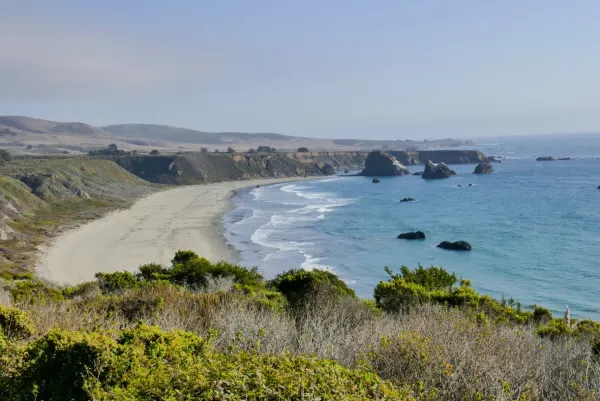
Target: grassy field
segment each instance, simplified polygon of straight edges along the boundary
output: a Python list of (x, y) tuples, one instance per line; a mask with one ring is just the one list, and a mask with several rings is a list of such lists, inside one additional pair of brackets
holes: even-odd
[(135, 199), (156, 189), (156, 187), (126, 171), (111, 161), (101, 159), (57, 157), (55, 158), (37, 158), (15, 159), (0, 166), (0, 235), (2, 239), (0, 247), (0, 274), (18, 274), (28, 271), (35, 263), (39, 248), (47, 244), (49, 240), (65, 230), (99, 217), (112, 210), (130, 205)]

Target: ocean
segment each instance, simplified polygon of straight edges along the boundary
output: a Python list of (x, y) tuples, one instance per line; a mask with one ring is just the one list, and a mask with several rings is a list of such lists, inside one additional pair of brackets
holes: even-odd
[[(256, 266), (268, 278), (291, 268), (324, 269), (332, 271), (351, 286), (360, 297), (371, 298), (375, 284), (388, 278), (384, 266), (397, 270), (402, 266), (441, 266), (463, 278), (472, 280), (474, 289), (497, 298), (513, 298), (525, 305), (542, 305), (557, 313), (562, 313), (568, 305), (573, 316), (600, 319), (600, 189), (600, 135), (581, 135), (480, 139), (474, 147), (487, 154), (505, 158), (501, 164), (494, 164), (495, 174), (473, 176), (474, 165), (452, 165), (458, 175), (446, 180), (427, 181), (418, 176), (381, 177), (381, 184), (373, 184), (368, 177), (337, 176), (243, 190), (234, 197), (235, 207), (224, 216), (225, 235), (229, 243), (241, 254), (241, 265)], [(444, 240), (466, 240), (473, 246), (472, 252), (455, 252), (438, 249), (435, 245)], [(398, 233), (423, 230), (428, 238), (422, 241), (397, 240)], [(537, 162), (536, 156), (573, 157), (567, 161)], [(416, 198), (416, 202), (399, 202), (404, 197)], [(423, 166), (409, 166), (411, 172), (423, 170)]]

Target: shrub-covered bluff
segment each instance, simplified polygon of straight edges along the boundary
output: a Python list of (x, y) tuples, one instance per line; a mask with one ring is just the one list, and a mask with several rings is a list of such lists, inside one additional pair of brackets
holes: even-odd
[(95, 280), (70, 287), (58, 287), (29, 276), (0, 282), (0, 400), (315, 400), (596, 400), (600, 383), (599, 324), (590, 320), (555, 318), (543, 307), (526, 307), (513, 299), (497, 300), (477, 293), (468, 282), (438, 267), (401, 268), (398, 274), (388, 268), (389, 279), (376, 285), (373, 300), (360, 300), (344, 282), (328, 271), (289, 270), (268, 281), (258, 271), (222, 262), (213, 264), (189, 251), (178, 251), (168, 267), (155, 264), (141, 266), (138, 273), (121, 272), (97, 275)]

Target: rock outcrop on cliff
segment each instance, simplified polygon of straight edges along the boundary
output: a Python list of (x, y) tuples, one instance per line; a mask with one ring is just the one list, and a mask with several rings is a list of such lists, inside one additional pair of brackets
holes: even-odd
[(235, 180), (241, 180), (257, 178), (273, 178), (333, 175), (337, 169), (363, 167), (367, 154), (363, 152), (320, 152), (286, 153), (282, 152), (260, 153), (208, 154), (199, 152), (177, 155), (159, 155), (155, 156), (137, 155), (118, 156), (113, 158), (115, 162), (130, 172), (150, 182), (178, 185), (196, 184)]
[(446, 164), (441, 162), (436, 164), (430, 161), (429, 160), (425, 166), (424, 172), (422, 176), (423, 179), (439, 179), (448, 178), (453, 175), (456, 175), (456, 172), (450, 169)]
[(496, 162), (498, 161), (487, 156), (481, 152), (474, 150), (424, 150), (420, 151), (389, 151), (388, 153), (395, 157), (398, 161), (404, 165), (410, 165), (425, 164), (429, 161), (435, 163), (458, 164), (473, 164), (485, 162)]
[(488, 163), (479, 163), (475, 168), (473, 174), (490, 174), (494, 172), (492, 165)]
[(395, 157), (387, 153), (377, 151), (369, 153), (365, 162), (365, 167), (359, 175), (366, 176), (396, 176), (409, 174), (408, 169), (403, 165), (397, 161)]

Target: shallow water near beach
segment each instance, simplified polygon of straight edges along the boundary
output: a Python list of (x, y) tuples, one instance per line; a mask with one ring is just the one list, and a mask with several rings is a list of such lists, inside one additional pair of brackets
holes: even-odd
[[(550, 142), (541, 138), (528, 138), (487, 140), (476, 147), (487, 154), (507, 157), (502, 164), (494, 164), (495, 174), (472, 175), (474, 165), (452, 165), (458, 176), (446, 180), (426, 181), (417, 176), (384, 178), (376, 185), (367, 177), (329, 177), (324, 179), (268, 186), (241, 191), (234, 199), (235, 207), (224, 216), (226, 239), (240, 252), (243, 265), (256, 266), (268, 277), (291, 268), (317, 268), (331, 270), (343, 279), (363, 297), (371, 297), (374, 286), (386, 277), (384, 265), (396, 269), (403, 265), (413, 268), (419, 264), (442, 266), (462, 277), (471, 279), (476, 290), (498, 297), (514, 298), (524, 305), (539, 304), (561, 313), (568, 304), (574, 316), (600, 318), (599, 288), (600, 282), (600, 178), (600, 136), (556, 137)], [(472, 252), (455, 252), (438, 249), (435, 245), (444, 240), (467, 240), (473, 247)], [(398, 233), (423, 230), (428, 238), (422, 241), (396, 240)], [(535, 162), (536, 154), (578, 158), (574, 160), (550, 162)], [(398, 202), (405, 197), (417, 198), (416, 202)], [(424, 166), (410, 166), (410, 171), (420, 171)]]

